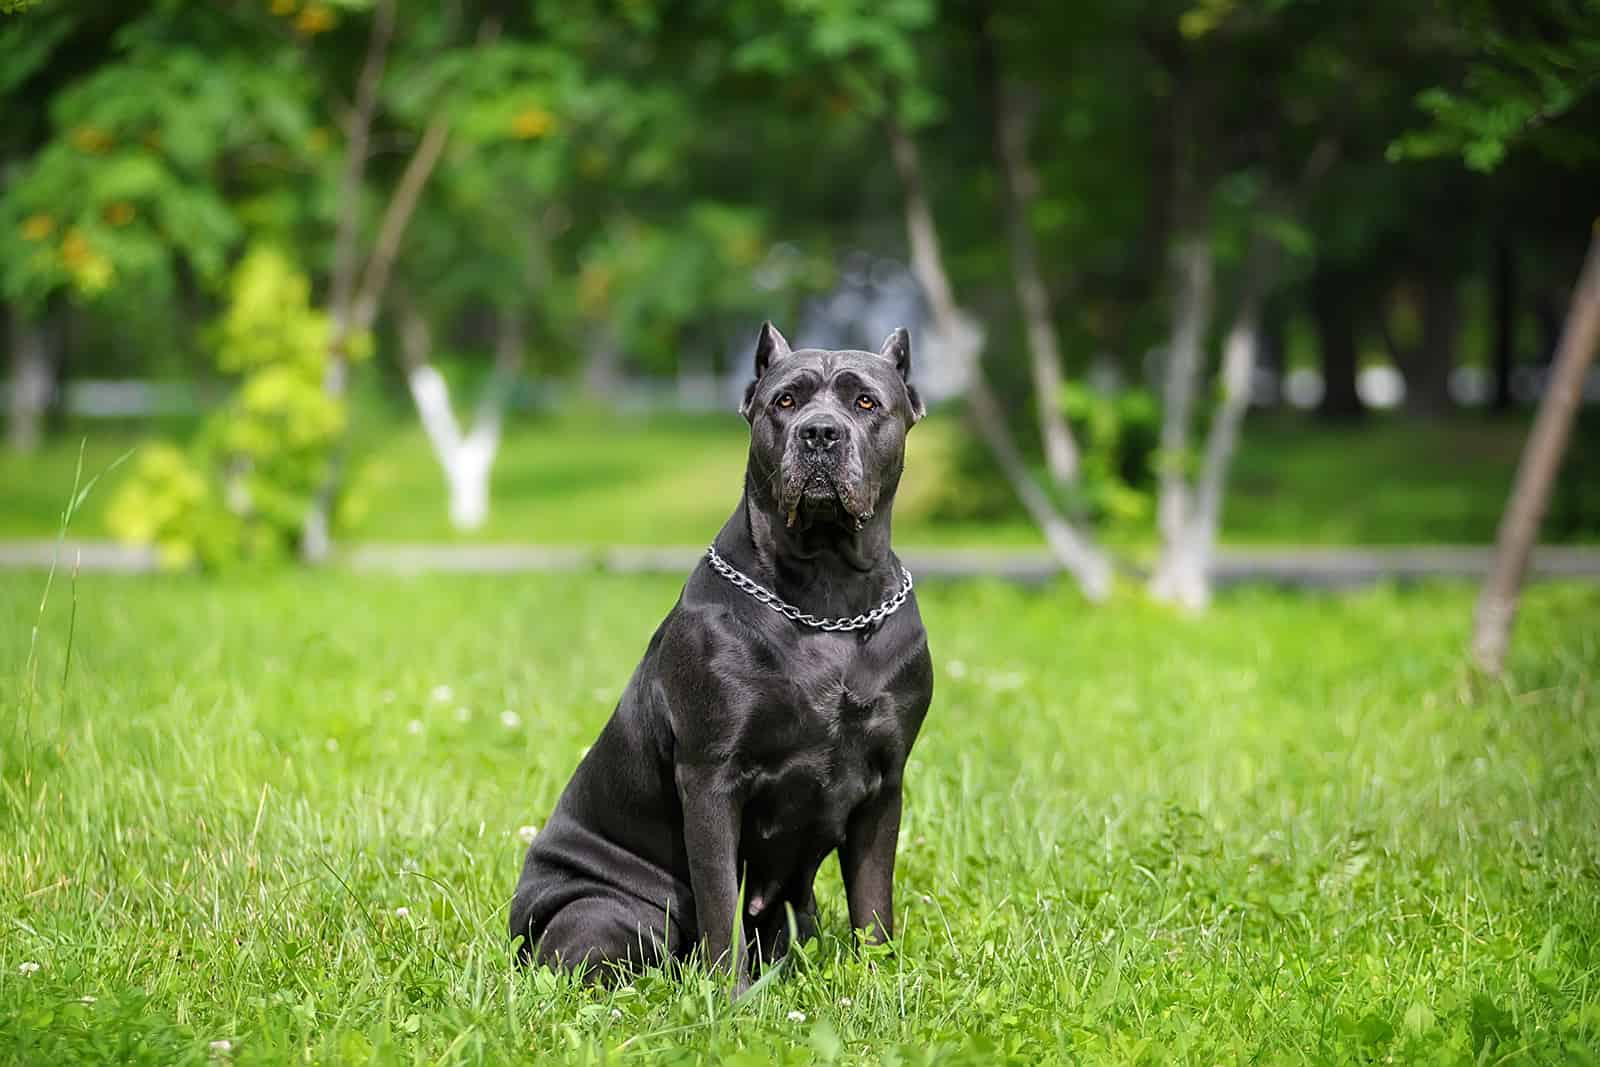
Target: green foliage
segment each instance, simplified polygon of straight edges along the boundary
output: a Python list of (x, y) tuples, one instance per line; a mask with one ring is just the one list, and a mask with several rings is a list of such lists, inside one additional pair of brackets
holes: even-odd
[[(0, 190), (0, 296), (33, 307), (59, 291), (90, 299), (117, 285), (159, 300), (170, 296), (181, 265), (203, 283), (220, 283), (229, 251), (243, 234), (232, 201), (251, 188), (251, 180), (292, 160), (309, 135), (302, 92), (281, 61), (218, 55), (194, 41), (173, 43), (167, 19), (160, 12), (127, 27), (117, 38), (117, 52), (104, 64), (50, 99), (50, 137)], [(27, 38), (9, 39), (36, 17), (31, 15), (8, 27), (0, 48), (21, 50)], [(237, 188), (227, 189), (218, 178), (224, 165), (234, 170)], [(238, 162), (248, 152), (255, 165)]]
[[(0, 730), (0, 920), (7, 930), (0, 982), (0, 1059), (22, 1063), (270, 1063), (989, 1064), (1588, 1063), (1600, 1052), (1597, 751), (1595, 589), (1556, 583), (1529, 588), (1509, 682), (1478, 687), (1461, 673), (1460, 648), (1473, 590), (1457, 585), (1305, 597), (1262, 590), (1225, 595), (1203, 622), (1135, 604), (1089, 612), (1067, 591), (931, 581), (917, 591), (935, 650), (936, 698), (910, 765), (897, 873), (895, 949), (854, 952), (834, 862), (818, 881), (824, 936), (751, 1000), (731, 1007), (704, 972), (652, 973), (608, 991), (511, 964), (504, 913), (523, 853), (519, 827), (541, 825), (682, 581), (588, 574), (382, 580), (334, 571), (221, 580), (79, 578), (72, 675), (60, 689), (70, 600), (54, 596), (42, 621), (34, 731)], [(0, 613), (33, 619), (40, 577), (0, 575)], [(27, 658), (27, 626), (0, 628), (0, 677), (15, 681)], [(0, 718), (11, 717), (21, 686), (0, 687)]]
[[(1159, 433), (1159, 406), (1149, 390), (1135, 388), (1106, 393), (1074, 381), (1063, 387), (1061, 404), (1080, 450), (1080, 479), (1062, 505), (1079, 520), (1097, 527), (1099, 535), (1115, 542), (1138, 538), (1152, 512), (1154, 469)], [(936, 523), (990, 522), (1015, 513), (1017, 505), (1014, 494), (993, 468), (993, 460), (977, 440), (965, 439), (957, 446), (948, 471), (936, 480), (936, 487), (923, 499)]]
[(1154, 462), (1159, 438), (1160, 411), (1154, 396), (1146, 389), (1123, 389), (1109, 395), (1076, 382), (1064, 386), (1062, 405), (1080, 448), (1079, 508), (1095, 521), (1112, 529), (1133, 527), (1150, 517), (1153, 503)]
[(1473, 170), (1488, 172), (1498, 167), (1514, 144), (1527, 139), (1571, 167), (1600, 160), (1600, 147), (1591, 130), (1571, 128), (1559, 121), (1600, 88), (1600, 8), (1588, 0), (1542, 0), (1502, 11), (1483, 4), (1468, 5), (1462, 21), (1472, 57), (1459, 86), (1435, 87), (1420, 93), (1416, 102), (1433, 120), (1429, 127), (1400, 136), (1388, 147), (1391, 160), (1456, 154)]
[[(230, 400), (207, 421), (189, 454), (161, 445), (144, 456), (108, 512), (107, 523), (124, 540), (158, 545), (167, 564), (220, 566), (239, 561), (268, 561), (290, 553), (314, 494), (326, 480), (335, 447), (346, 425), (346, 401), (328, 395), (324, 385), (329, 363), (330, 325), (325, 314), (311, 306), (309, 282), (279, 250), (261, 246), (246, 254), (233, 273), (230, 302), (214, 333), (217, 368), (240, 381)], [(348, 357), (357, 362), (370, 352), (370, 340), (358, 337), (346, 345)], [(351, 500), (340, 515), (351, 519)]]
[(760, 318), (771, 296), (757, 287), (753, 277), (767, 249), (756, 214), (715, 203), (696, 203), (671, 225), (660, 225), (623, 215), (608, 223), (605, 230), (586, 247), (577, 281), (576, 310), (592, 329), (612, 330), (627, 352), (644, 367), (672, 370), (684, 346), (682, 332), (688, 324)]
[(918, 77), (919, 62), (917, 36), (935, 25), (938, 7), (927, 0), (893, 0), (877, 3), (866, 0), (786, 0), (777, 6), (781, 14), (774, 19), (770, 3), (735, 4), (729, 19), (743, 30), (731, 58), (734, 69), (761, 73), (794, 84), (799, 93), (826, 95), (826, 107), (837, 115), (854, 111), (873, 118), (895, 108), (914, 122), (931, 116), (936, 106)]
[(112, 500), (106, 516), (107, 527), (125, 541), (154, 547), (163, 566), (174, 569), (188, 568), (199, 562), (214, 564), (235, 559), (240, 549), (240, 524), (221, 504), (206, 471), (182, 450), (163, 441), (146, 445), (139, 451), (133, 469)]

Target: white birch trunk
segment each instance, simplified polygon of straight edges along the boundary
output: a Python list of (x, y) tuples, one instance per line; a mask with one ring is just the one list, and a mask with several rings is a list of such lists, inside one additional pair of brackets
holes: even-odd
[(1188, 451), (1191, 415), (1202, 363), (1203, 346), (1214, 304), (1213, 274), (1214, 262), (1207, 234), (1201, 229), (1179, 237), (1173, 256), (1177, 286), (1173, 327), (1165, 362), (1158, 506), (1158, 527), (1162, 544), (1160, 559), (1150, 580), (1149, 591), (1158, 600), (1190, 602), (1197, 598), (1193, 577), (1197, 563), (1193, 541), (1188, 535), (1192, 512), (1191, 488), (1184, 467)]
[[(1152, 596), (1192, 611), (1203, 610), (1211, 601), (1213, 564), (1228, 473), (1251, 397), (1251, 387), (1261, 345), (1262, 308), (1280, 270), (1281, 250), (1276, 240), (1261, 226), (1251, 236), (1235, 314), (1225, 341), (1221, 371), (1222, 402), (1212, 421), (1197, 475), (1192, 484), (1186, 472), (1191, 416), (1204, 365), (1203, 350), (1214, 307), (1214, 259), (1207, 234), (1207, 211), (1196, 208), (1193, 165), (1179, 161), (1178, 215), (1189, 222), (1175, 244), (1174, 262), (1177, 280), (1173, 329), (1166, 370), (1158, 521), (1163, 551), (1148, 586)], [(1257, 209), (1262, 216), (1276, 212), (1290, 217), (1338, 156), (1338, 142), (1330, 136), (1320, 141), (1307, 157), (1295, 186), (1281, 195), (1266, 197)]]
[(1261, 327), (1253, 310), (1246, 310), (1235, 320), (1225, 343), (1222, 372), (1223, 398), (1208, 435), (1201, 470), (1193, 490), (1191, 510), (1175, 541), (1166, 546), (1159, 591), (1153, 583), (1151, 592), (1194, 612), (1208, 608), (1212, 594), (1211, 575), (1227, 475), (1238, 440), (1240, 426), (1250, 403), (1250, 387), (1259, 350)]
[(449, 520), (458, 531), (469, 532), (481, 529), (490, 514), (490, 477), (500, 443), (504, 411), (510, 399), (511, 386), (521, 362), (521, 336), (509, 313), (502, 313), (495, 365), (470, 429), (464, 434), (452, 406), (448, 383), (430, 362), (431, 334), (421, 315), (408, 307), (402, 323), (402, 344), (407, 370), (407, 381), (426, 435), (447, 482)]
[(1050, 297), (1038, 263), (1030, 216), (1038, 185), (1027, 154), (1026, 122), (1022, 108), (995, 67), (992, 71), (995, 152), (1004, 178), (1003, 187), (1014, 281), (1024, 321), (1034, 386), (1036, 411), (1048, 473), (1056, 486), (1068, 488), (1078, 480), (1081, 457), (1067, 421), (1062, 404), (1063, 373), (1059, 342), (1052, 314)]
[(892, 119), (886, 124), (893, 156), (902, 185), (903, 202), (913, 273), (928, 299), (940, 337), (961, 362), (970, 383), (972, 413), (980, 434), (1061, 566), (1074, 577), (1088, 600), (1103, 601), (1111, 591), (1112, 571), (1110, 561), (1091, 540), (1057, 512), (1047, 494), (1034, 481), (1007, 430), (1005, 416), (978, 367), (983, 338), (981, 327), (956, 303), (940, 249), (936, 225), (924, 189), (919, 153), (911, 136)]

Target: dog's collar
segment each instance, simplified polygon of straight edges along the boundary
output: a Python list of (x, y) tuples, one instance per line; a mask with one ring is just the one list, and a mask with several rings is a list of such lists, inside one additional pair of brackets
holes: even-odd
[(726, 562), (711, 545), (707, 550), (706, 556), (713, 569), (733, 585), (790, 620), (812, 628), (833, 632), (861, 630), (877, 625), (900, 608), (908, 598), (913, 588), (912, 574), (902, 565), (900, 569), (902, 580), (898, 589), (878, 606), (865, 613), (849, 618), (823, 618), (801, 611)]

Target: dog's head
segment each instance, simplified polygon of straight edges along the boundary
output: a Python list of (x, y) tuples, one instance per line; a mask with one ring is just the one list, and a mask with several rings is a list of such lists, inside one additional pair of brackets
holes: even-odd
[(741, 411), (752, 427), (751, 475), (765, 502), (777, 507), (787, 526), (825, 522), (859, 530), (896, 488), (902, 470), (906, 433), (924, 414), (923, 403), (910, 382), (910, 338), (905, 328), (892, 332), (879, 353), (851, 350), (792, 349), (770, 322), (763, 325), (755, 352), (755, 378), (747, 388)]

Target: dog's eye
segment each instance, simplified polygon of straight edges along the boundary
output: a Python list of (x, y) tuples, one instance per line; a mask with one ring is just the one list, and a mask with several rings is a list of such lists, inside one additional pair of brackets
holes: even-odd
[(871, 396), (863, 393), (858, 399), (856, 403), (861, 410), (868, 411), (873, 410), (877, 405), (875, 399)]
[(776, 402), (777, 406), (784, 409), (788, 409), (793, 407), (795, 403), (794, 397), (789, 393), (785, 392), (778, 396)]

